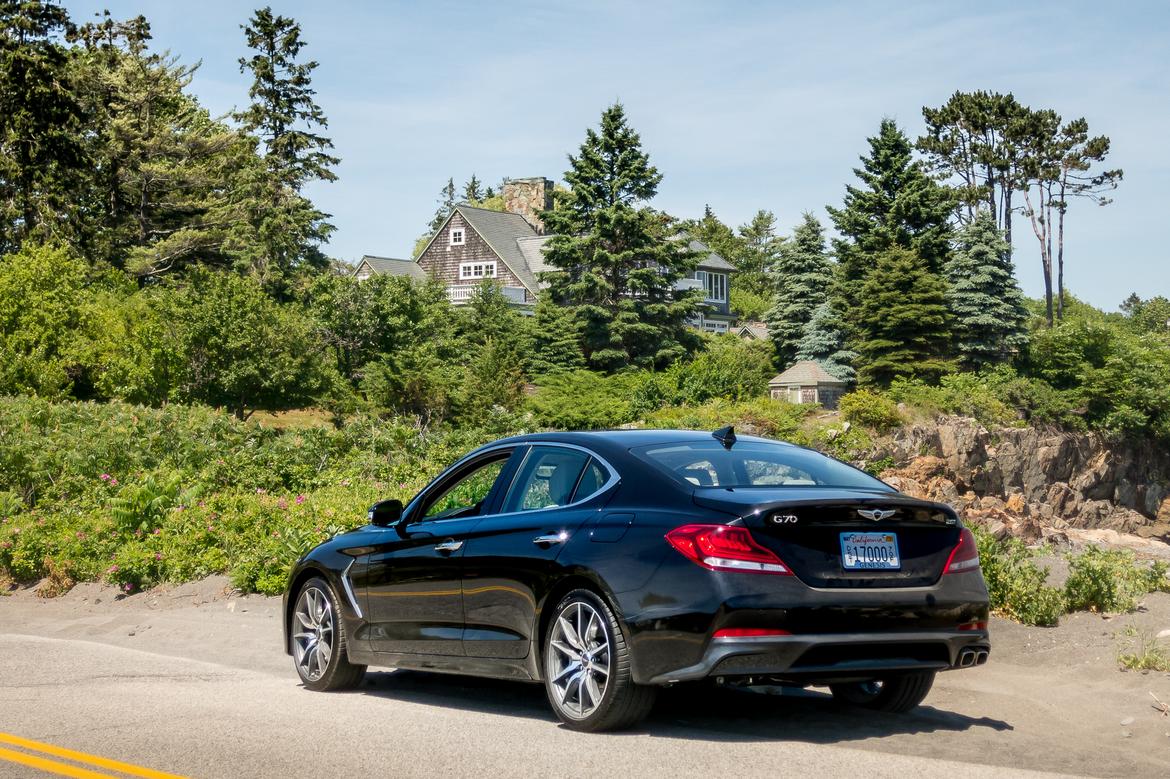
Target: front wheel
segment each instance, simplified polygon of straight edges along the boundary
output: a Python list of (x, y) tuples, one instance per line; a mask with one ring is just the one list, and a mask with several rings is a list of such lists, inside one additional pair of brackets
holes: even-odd
[(921, 704), (931, 689), (935, 676), (935, 671), (924, 671), (911, 673), (874, 680), (835, 685), (830, 685), (830, 689), (835, 699), (845, 703), (875, 710), (896, 713), (906, 712)]
[(546, 630), (544, 668), (546, 692), (555, 714), (570, 729), (592, 732), (630, 727), (644, 718), (653, 706), (657, 688), (634, 684), (631, 676), (629, 651), (615, 616), (604, 600), (589, 590), (576, 590), (567, 594), (558, 604)]
[(347, 656), (344, 627), (337, 606), (338, 600), (331, 586), (322, 578), (312, 578), (302, 588), (297, 599), (291, 625), (291, 639), (296, 668), (305, 688), (316, 691), (329, 691), (354, 687), (360, 682), (367, 667), (350, 663)]

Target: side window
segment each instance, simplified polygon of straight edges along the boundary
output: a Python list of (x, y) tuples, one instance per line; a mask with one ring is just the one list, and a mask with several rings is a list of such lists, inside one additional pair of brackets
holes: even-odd
[(573, 502), (585, 499), (598, 491), (608, 480), (610, 474), (595, 460), (591, 459), (583, 475), (573, 496)]
[(480, 510), (480, 503), (487, 497), (507, 462), (509, 454), (505, 452), (499, 457), (484, 463), (465, 474), (428, 502), (422, 516), (430, 520), (477, 515)]
[(502, 511), (506, 513), (535, 510), (565, 505), (569, 503), (589, 459), (589, 455), (580, 451), (556, 447), (544, 447), (536, 446), (530, 451), (505, 500)]

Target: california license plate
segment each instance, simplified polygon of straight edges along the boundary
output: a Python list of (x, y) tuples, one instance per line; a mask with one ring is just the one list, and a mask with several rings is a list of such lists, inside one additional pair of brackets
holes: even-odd
[(843, 567), (847, 570), (896, 570), (901, 568), (896, 534), (888, 532), (855, 532), (840, 534)]

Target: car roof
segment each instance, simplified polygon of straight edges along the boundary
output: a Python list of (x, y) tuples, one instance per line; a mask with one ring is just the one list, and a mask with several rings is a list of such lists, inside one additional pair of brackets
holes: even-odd
[[(546, 432), (521, 435), (502, 439), (494, 444), (547, 442), (554, 443), (569, 443), (582, 446), (599, 445), (608, 447), (628, 449), (641, 446), (693, 442), (704, 442), (712, 440), (712, 431), (660, 429), (621, 429), (615, 430)], [(788, 446), (793, 446), (787, 442), (755, 436), (740, 435), (737, 440), (766, 442)]]

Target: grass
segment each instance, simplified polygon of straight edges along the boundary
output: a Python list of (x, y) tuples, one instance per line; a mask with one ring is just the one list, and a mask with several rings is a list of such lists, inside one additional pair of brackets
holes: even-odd
[(1141, 671), (1170, 672), (1170, 641), (1159, 639), (1148, 631), (1143, 631), (1131, 626), (1120, 634), (1129, 639), (1125, 648), (1119, 652), (1117, 659), (1120, 668), (1124, 670)]

